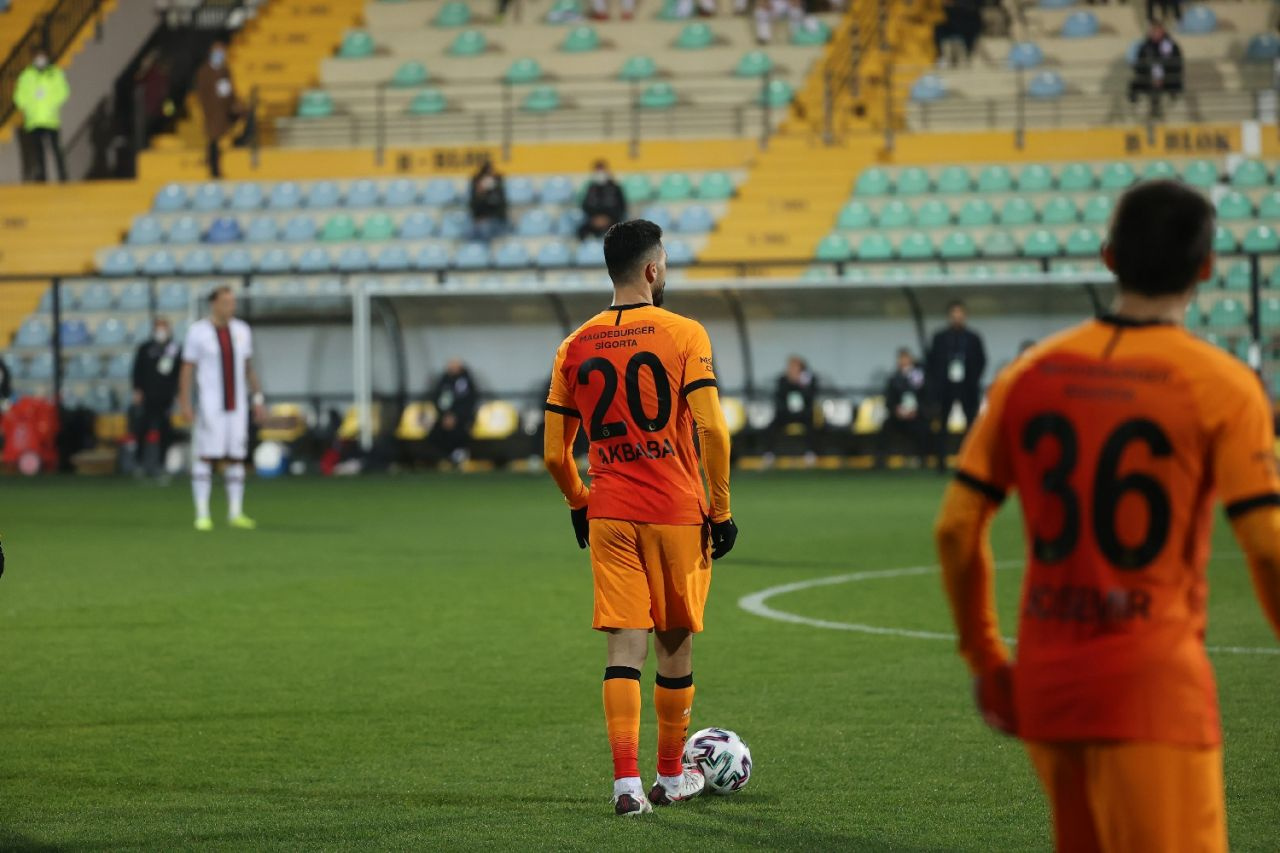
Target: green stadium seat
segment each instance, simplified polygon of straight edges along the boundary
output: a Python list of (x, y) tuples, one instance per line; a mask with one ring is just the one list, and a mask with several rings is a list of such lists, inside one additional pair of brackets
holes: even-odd
[(638, 101), (640, 108), (657, 110), (668, 109), (674, 106), (678, 100), (676, 92), (670, 83), (660, 81), (648, 85), (641, 93)]
[(1203, 159), (1191, 161), (1184, 169), (1182, 173), (1183, 181), (1197, 188), (1206, 189), (1212, 187), (1218, 183), (1219, 175), (1217, 166), (1211, 161)]
[(902, 196), (911, 196), (920, 195), (928, 192), (930, 188), (930, 181), (926, 171), (918, 167), (906, 167), (899, 172), (894, 187), (894, 194)]
[(672, 172), (664, 175), (658, 187), (657, 198), (661, 201), (685, 201), (694, 198), (694, 186), (688, 175), (681, 172)]
[(1038, 275), (1042, 270), (1041, 264), (1031, 261), (1023, 261), (1021, 262), (1013, 263), (1006, 266), (1003, 271), (1005, 275), (1022, 276)]
[(921, 259), (933, 257), (935, 253), (934, 245), (928, 235), (922, 232), (917, 231), (909, 233), (902, 238), (898, 246), (898, 256), (904, 259)]
[(1185, 322), (1187, 327), (1194, 332), (1202, 326), (1204, 321), (1204, 316), (1202, 311), (1198, 302), (1193, 300), (1189, 305), (1186, 311), (1185, 318)]
[(915, 219), (918, 226), (922, 228), (936, 228), (951, 224), (951, 211), (945, 203), (936, 199), (929, 199), (922, 203), (917, 210)]
[(854, 195), (862, 197), (880, 196), (888, 194), (892, 188), (892, 182), (887, 171), (876, 166), (863, 171), (859, 176), (855, 184)]
[(815, 46), (824, 45), (830, 40), (831, 32), (830, 28), (824, 21), (814, 18), (810, 18), (800, 25), (792, 25), (790, 33), (790, 41), (792, 45), (801, 46)]
[(451, 0), (442, 5), (432, 22), (436, 27), (453, 28), (466, 26), (470, 21), (470, 9), (467, 3), (459, 0)]
[(653, 78), (657, 72), (657, 65), (651, 57), (641, 55), (627, 58), (619, 72), (619, 78), (625, 80), (645, 80)]
[(1238, 359), (1247, 363), (1249, 361), (1252, 342), (1246, 337), (1241, 337), (1236, 340), (1231, 351)]
[(1023, 253), (1030, 257), (1050, 257), (1060, 254), (1060, 247), (1057, 239), (1052, 232), (1046, 229), (1037, 229), (1027, 234), (1024, 239), (1022, 249)]
[(355, 29), (347, 32), (344, 36), (338, 51), (338, 57), (344, 59), (361, 59), (373, 56), (375, 49), (375, 44), (371, 35), (363, 30)]
[(357, 231), (356, 224), (352, 217), (346, 214), (335, 214), (326, 220), (318, 239), (325, 242), (336, 242), (349, 241), (355, 239)]
[(1020, 226), (1035, 223), (1035, 210), (1033, 204), (1024, 198), (1016, 196), (1007, 199), (1000, 209), (1000, 223), (1005, 226)]
[(975, 266), (972, 266), (962, 272), (954, 274), (980, 279), (990, 279), (997, 273), (992, 266), (984, 264), (980, 264)]
[(559, 24), (579, 20), (582, 16), (583, 10), (579, 0), (554, 0), (546, 14), (545, 21), (550, 24)]
[(1218, 300), (1211, 307), (1207, 316), (1208, 327), (1212, 329), (1221, 329), (1245, 326), (1248, 321), (1248, 316), (1242, 301), (1233, 297), (1227, 297)]
[(396, 229), (394, 221), (386, 213), (373, 213), (365, 219), (360, 229), (360, 237), (367, 241), (382, 241), (392, 239), (395, 235)]
[(857, 256), (860, 260), (869, 261), (878, 261), (891, 259), (893, 255), (893, 247), (887, 237), (880, 233), (872, 232), (864, 236), (857, 248)]
[(1270, 225), (1260, 224), (1250, 229), (1245, 236), (1241, 246), (1247, 252), (1270, 253), (1280, 251), (1280, 236)]
[(1254, 213), (1252, 205), (1248, 197), (1237, 191), (1231, 191), (1222, 196), (1217, 203), (1217, 218), (1224, 221), (1233, 221), (1244, 220), (1252, 218)]
[(756, 77), (766, 75), (773, 67), (773, 62), (767, 54), (759, 50), (754, 50), (748, 52), (741, 57), (735, 69), (735, 75), (742, 77)]
[(1005, 165), (990, 165), (983, 168), (979, 174), (977, 182), (977, 191), (983, 193), (1002, 193), (1011, 191), (1014, 186), (1013, 175)]
[(683, 27), (674, 44), (676, 48), (688, 50), (703, 49), (711, 46), (714, 41), (714, 33), (708, 25), (702, 22), (692, 22)]
[(1217, 225), (1213, 245), (1214, 251), (1220, 254), (1232, 252), (1236, 250), (1237, 246), (1237, 242), (1235, 237), (1232, 232), (1222, 225)]
[(529, 112), (549, 112), (558, 109), (560, 105), (560, 98), (556, 89), (552, 86), (540, 85), (532, 89), (520, 104), (522, 109)]
[(1091, 167), (1083, 163), (1072, 163), (1063, 167), (1058, 177), (1058, 186), (1061, 190), (1069, 192), (1079, 192), (1091, 189), (1095, 186), (1095, 178)]
[(1017, 187), (1021, 192), (1044, 192), (1052, 189), (1053, 183), (1052, 173), (1046, 166), (1039, 164), (1030, 164), (1023, 167), (1018, 176)]
[(802, 280), (807, 281), (832, 281), (835, 277), (835, 272), (831, 267), (825, 266), (808, 267), (801, 276)]
[(629, 204), (643, 203), (652, 200), (654, 196), (654, 188), (650, 179), (647, 175), (639, 173), (633, 173), (625, 176), (621, 182), (623, 192)]
[(792, 85), (786, 80), (775, 78), (770, 80), (757, 99), (760, 104), (775, 108), (787, 106), (794, 99), (794, 91)]
[(679, 0), (663, 0), (662, 7), (657, 17), (659, 20), (668, 21), (680, 21), (686, 19), (686, 15), (682, 13)]
[(822, 238), (817, 247), (815, 253), (816, 259), (823, 261), (836, 262), (849, 260), (853, 254), (852, 248), (847, 238), (839, 233), (831, 233)]
[(395, 88), (409, 88), (419, 86), (425, 83), (428, 78), (427, 68), (421, 62), (413, 61), (408, 61), (398, 67), (391, 78), (390, 85)]
[(301, 118), (325, 118), (334, 115), (334, 104), (329, 93), (322, 90), (308, 90), (300, 96), (297, 112), (297, 116)]
[(1226, 290), (1235, 291), (1249, 291), (1251, 286), (1251, 271), (1249, 261), (1238, 260), (1231, 263), (1224, 274), (1220, 275), (1221, 286)]
[(1146, 180), (1169, 179), (1176, 179), (1178, 176), (1177, 171), (1173, 164), (1166, 160), (1154, 160), (1147, 163), (1142, 172), (1142, 178)]
[(408, 106), (407, 111), (410, 115), (421, 116), (438, 114), (447, 110), (447, 98), (437, 89), (424, 89), (416, 94)]
[(1081, 218), (1083, 223), (1096, 225), (1108, 223), (1114, 206), (1114, 200), (1109, 195), (1096, 195), (1090, 197), (1083, 205)]
[(580, 53), (594, 51), (600, 47), (600, 38), (595, 29), (589, 26), (576, 26), (569, 31), (560, 47), (561, 51), (569, 53)]
[(1240, 163), (1231, 175), (1231, 186), (1238, 188), (1246, 188), (1251, 189), (1267, 186), (1269, 179), (1268, 170), (1264, 164), (1255, 160), (1247, 160)]
[(1280, 326), (1280, 297), (1269, 296), (1264, 298), (1260, 301), (1259, 310), (1259, 318), (1261, 326), (1268, 331), (1273, 331)]
[(1047, 225), (1065, 225), (1075, 223), (1078, 218), (1078, 211), (1074, 202), (1067, 196), (1059, 195), (1050, 198), (1044, 205), (1040, 213), (1040, 221)]
[(963, 226), (970, 227), (980, 227), (992, 224), (996, 216), (994, 208), (987, 200), (979, 198), (972, 198), (965, 201), (958, 214), (958, 223)]
[(1108, 163), (1103, 168), (1099, 180), (1099, 187), (1105, 190), (1118, 190), (1127, 188), (1137, 180), (1137, 176), (1131, 166), (1125, 162), (1119, 161)]
[(972, 187), (972, 180), (967, 170), (960, 166), (951, 165), (943, 169), (938, 178), (936, 187), (939, 193), (951, 194), (968, 193)]
[(1100, 233), (1094, 229), (1081, 227), (1073, 230), (1068, 236), (1066, 243), (1065, 250), (1068, 255), (1074, 257), (1095, 257), (1099, 254), (1102, 243), (1102, 238)]
[(862, 230), (871, 227), (874, 221), (874, 216), (869, 206), (863, 202), (854, 200), (847, 203), (840, 212), (837, 223), (837, 227), (842, 230)]
[(1273, 222), (1280, 221), (1280, 191), (1272, 191), (1263, 196), (1260, 202), (1258, 212), (1258, 217), (1263, 220)]
[(449, 54), (460, 57), (473, 57), (481, 55), (486, 49), (487, 44), (484, 35), (480, 30), (463, 30), (454, 40), (449, 47)]
[(730, 199), (734, 194), (734, 188), (733, 181), (726, 172), (710, 172), (703, 176), (697, 185), (697, 197), (704, 200), (712, 201)]
[(912, 224), (913, 219), (912, 210), (905, 202), (896, 199), (886, 203), (880, 210), (877, 220), (878, 227), (889, 229), (906, 227)]
[(1266, 287), (1272, 289), (1280, 290), (1280, 265), (1276, 265), (1266, 277), (1264, 285)]
[(509, 67), (504, 78), (507, 82), (515, 84), (524, 84), (536, 82), (542, 78), (543, 71), (538, 61), (532, 58), (524, 57), (515, 60)]
[(1011, 256), (1017, 254), (1018, 248), (1013, 238), (1007, 231), (991, 231), (982, 239), (981, 250), (983, 255), (992, 257)]
[(953, 260), (971, 259), (977, 256), (977, 248), (973, 239), (968, 233), (961, 231), (955, 231), (946, 235), (939, 246), (939, 253), (942, 258)]

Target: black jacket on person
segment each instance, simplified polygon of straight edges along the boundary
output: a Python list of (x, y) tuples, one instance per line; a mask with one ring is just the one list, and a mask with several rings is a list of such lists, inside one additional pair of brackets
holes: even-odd
[(12, 391), (11, 374), (7, 363), (2, 359), (0, 359), (0, 402), (8, 400), (12, 395)]
[(814, 414), (817, 392), (817, 379), (811, 372), (806, 371), (800, 382), (794, 382), (785, 374), (779, 377), (775, 391), (775, 411), (774, 420), (775, 424), (798, 423), (810, 426), (814, 425)]
[(498, 175), (492, 175), (494, 183), (487, 189), (480, 189), (480, 178), (473, 179), (470, 190), (469, 207), (471, 215), (474, 220), (497, 220), (503, 222), (508, 221), (508, 204), (503, 179)]
[(1159, 40), (1148, 38), (1142, 42), (1134, 66), (1133, 90), (1150, 92), (1157, 89), (1157, 80), (1160, 80), (1159, 90), (1173, 94), (1181, 93), (1183, 89), (1183, 60), (1180, 48), (1172, 38), (1167, 36)]
[(884, 393), (885, 403), (889, 418), (896, 420), (900, 419), (898, 409), (902, 405), (908, 394), (914, 396), (917, 412), (922, 402), (921, 398), (924, 385), (924, 372), (917, 366), (913, 366), (909, 371), (894, 370), (887, 381)]
[(134, 389), (142, 393), (144, 407), (151, 410), (167, 411), (172, 405), (177, 394), (180, 354), (180, 346), (172, 339), (164, 343), (154, 340), (146, 341), (137, 348), (132, 371), (132, 384)]
[(460, 373), (454, 374), (444, 373), (436, 383), (432, 392), (431, 397), (440, 418), (449, 413), (454, 415), (461, 427), (469, 429), (474, 420), (478, 406), (478, 394), (468, 370), (463, 369)]
[(581, 206), (587, 222), (597, 216), (605, 216), (614, 224), (623, 220), (626, 215), (627, 206), (625, 197), (621, 186), (611, 178), (602, 183), (591, 182), (588, 187)]
[[(935, 398), (940, 400), (948, 398), (977, 395), (987, 362), (984, 345), (981, 337), (970, 329), (948, 326), (935, 334), (928, 356), (927, 381)], [(958, 362), (963, 366), (963, 378), (958, 383), (952, 379), (953, 363)]]

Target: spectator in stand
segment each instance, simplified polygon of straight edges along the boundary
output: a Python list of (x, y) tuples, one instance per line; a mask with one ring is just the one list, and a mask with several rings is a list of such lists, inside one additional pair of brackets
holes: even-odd
[(966, 431), (971, 428), (978, 412), (980, 401), (980, 383), (987, 361), (984, 344), (980, 336), (967, 327), (967, 306), (957, 299), (948, 305), (948, 325), (934, 336), (927, 360), (926, 383), (935, 402), (937, 419), (936, 447), (939, 471), (945, 474), (949, 435), (947, 423), (953, 407), (958, 401), (964, 414)]
[(982, 22), (980, 0), (951, 0), (944, 5), (944, 19), (934, 26), (934, 40), (939, 67), (945, 68), (949, 64), (945, 51), (945, 43), (956, 38), (963, 43), (966, 61), (971, 60), (977, 41), (982, 30)]
[(478, 395), (473, 381), (464, 363), (458, 359), (452, 359), (430, 393), (437, 412), (437, 419), (434, 427), (428, 437), (429, 442), (440, 458), (446, 458), (456, 466), (461, 466), (469, 457), (469, 440), (478, 407)]
[[(785, 18), (789, 21), (790, 26), (793, 30), (797, 30), (805, 25), (805, 12), (803, 0), (754, 0), (753, 18), (757, 43), (762, 46), (767, 45), (772, 41), (774, 23)], [(739, 14), (746, 14), (751, 0), (735, 0), (735, 11)]]
[[(607, 0), (591, 0), (591, 9), (589, 13), (589, 18), (596, 21), (606, 21), (610, 19)], [(635, 0), (620, 0), (621, 16), (622, 20), (630, 20), (634, 17), (635, 7)]]
[(767, 467), (775, 460), (780, 439), (789, 432), (799, 430), (803, 432), (805, 441), (805, 461), (808, 466), (816, 463), (818, 450), (817, 403), (817, 379), (803, 358), (793, 355), (788, 360), (786, 371), (778, 379), (775, 391), (775, 407), (773, 420), (767, 432), (767, 445), (763, 460)]
[(1157, 12), (1161, 13), (1159, 17), (1167, 20), (1170, 15), (1176, 22), (1181, 22), (1182, 16), (1182, 0), (1147, 0), (1147, 19), (1154, 22), (1158, 19)]
[(173, 339), (171, 326), (166, 318), (160, 317), (155, 322), (151, 338), (140, 345), (136, 353), (132, 369), (134, 432), (137, 441), (138, 465), (148, 476), (157, 477), (163, 472), (162, 463), (170, 441), (170, 415), (177, 393), (180, 346)]
[(884, 394), (887, 416), (881, 428), (879, 439), (878, 467), (884, 468), (894, 439), (905, 440), (914, 450), (921, 468), (925, 467), (928, 454), (928, 430), (921, 406), (925, 379), (924, 372), (917, 364), (910, 350), (903, 348), (898, 351), (896, 368), (887, 381)]
[(245, 108), (236, 95), (227, 60), (227, 45), (225, 41), (219, 40), (214, 42), (210, 49), (207, 62), (203, 63), (197, 72), (195, 84), (204, 119), (204, 128), (207, 141), (207, 162), (211, 178), (221, 178), (219, 142), (245, 114)]
[(589, 236), (601, 238), (610, 227), (626, 218), (627, 204), (623, 190), (610, 173), (606, 161), (598, 160), (594, 165), (593, 173), (582, 203), (584, 220), (578, 231), (578, 240), (584, 240)]
[(1172, 99), (1183, 92), (1183, 61), (1180, 48), (1159, 22), (1152, 20), (1147, 38), (1140, 46), (1134, 66), (1134, 76), (1129, 89), (1130, 102), (1136, 103), (1140, 94), (1150, 96), (1153, 114), (1159, 114), (1161, 97), (1166, 94)]
[(32, 181), (46, 182), (46, 146), (51, 149), (59, 181), (67, 182), (67, 172), (60, 140), (61, 110), (69, 96), (69, 87), (62, 69), (50, 62), (48, 52), (42, 45), (33, 48), (31, 64), (19, 75), (12, 98), (14, 106), (23, 114), (26, 148), (29, 158), (28, 171)]
[(508, 204), (502, 176), (495, 170), (491, 161), (486, 160), (471, 181), (469, 195), (469, 208), (472, 220), (471, 238), (478, 241), (487, 242), (505, 233), (508, 227)]

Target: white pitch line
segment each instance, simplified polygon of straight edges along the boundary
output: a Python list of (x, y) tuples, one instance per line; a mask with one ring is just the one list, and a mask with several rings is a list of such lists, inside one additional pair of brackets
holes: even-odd
[[(832, 630), (846, 631), (883, 636), (894, 636), (914, 639), (956, 641), (956, 636), (950, 633), (916, 630), (818, 619), (770, 607), (766, 602), (777, 596), (814, 588), (879, 579), (895, 578), (933, 574), (939, 571), (937, 566), (917, 566), (893, 569), (855, 572), (782, 584), (739, 598), (738, 605), (745, 611), (770, 620)], [(1221, 654), (1280, 655), (1280, 648), (1224, 646), (1206, 646), (1208, 652)], [(995, 563), (995, 569), (1013, 568), (1023, 564), (1018, 560), (1007, 560)], [(1012, 638), (1005, 638), (1007, 642), (1013, 643)]]

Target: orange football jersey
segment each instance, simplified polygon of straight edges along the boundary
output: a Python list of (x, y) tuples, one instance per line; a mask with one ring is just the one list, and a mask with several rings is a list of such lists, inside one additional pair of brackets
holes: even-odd
[(707, 516), (707, 502), (693, 438), (695, 421), (685, 396), (693, 390), (715, 385), (710, 340), (704, 328), (695, 321), (647, 304), (614, 306), (591, 319), (563, 342), (555, 358), (547, 409), (580, 419), (590, 441), (591, 496), (587, 516), (657, 524), (702, 524)]
[(1019, 492), (1028, 551), (1014, 671), (1014, 696), (1021, 737), (1031, 740), (1128, 739), (1211, 747), (1221, 741), (1215, 682), (1204, 644), (1208, 587), (1206, 573), (1215, 492), (1229, 515), (1280, 502), (1271, 410), (1259, 380), (1246, 366), (1180, 327), (1104, 318), (1071, 329), (1026, 353), (998, 378), (961, 456), (959, 480), (1000, 500), (1010, 488)]

